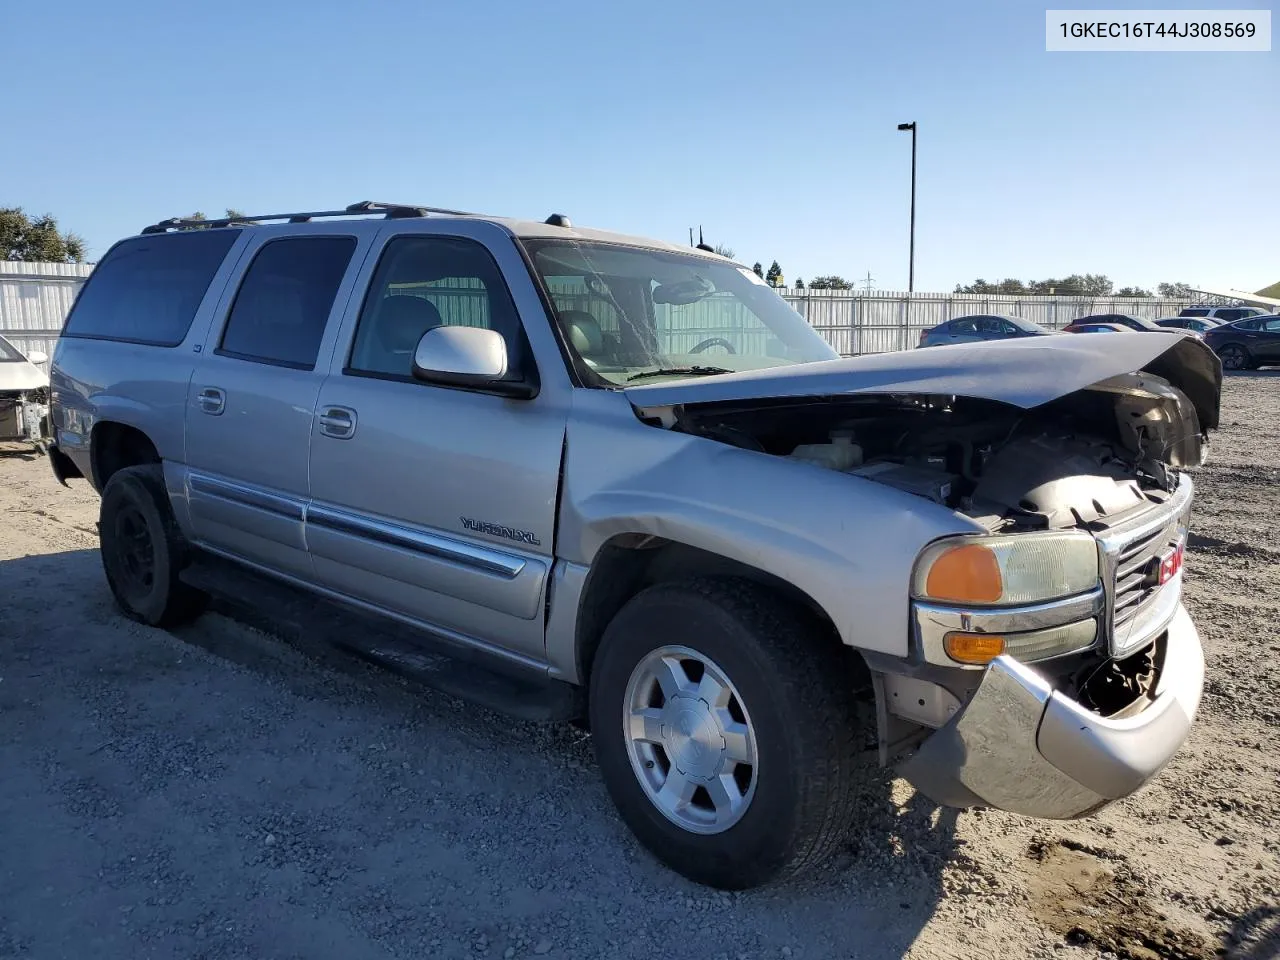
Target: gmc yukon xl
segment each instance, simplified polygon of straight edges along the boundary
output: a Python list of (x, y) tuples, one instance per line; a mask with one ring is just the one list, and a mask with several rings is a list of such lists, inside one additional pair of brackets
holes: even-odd
[(816, 867), (849, 833), (859, 778), (877, 757), (942, 806), (989, 806), (1041, 818), (1080, 818), (1143, 787), (1184, 743), (1198, 706), (1205, 671), (1199, 636), (1180, 599), (1194, 468), (1218, 419), (1221, 365), (1204, 345), (1178, 332), (1031, 338), (843, 359), (753, 272), (708, 251), (575, 227), (560, 214), (539, 223), (368, 201), (338, 210), (202, 222), (165, 220), (110, 248), (71, 310), (52, 363), (52, 467), (60, 480), (84, 476), (101, 495), (100, 548), (107, 582), (125, 616), (162, 628), (197, 615), (212, 594), (307, 638), (323, 637), (501, 711), (589, 725), (602, 775), (622, 818), (655, 856), (691, 879), (725, 888), (747, 888)]

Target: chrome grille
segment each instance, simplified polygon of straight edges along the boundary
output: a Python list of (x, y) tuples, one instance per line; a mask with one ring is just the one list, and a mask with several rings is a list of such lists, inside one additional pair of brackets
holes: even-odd
[(1180, 577), (1159, 586), (1157, 572), (1160, 561), (1185, 535), (1193, 494), (1193, 486), (1189, 477), (1182, 475), (1178, 487), (1165, 503), (1151, 508), (1130, 520), (1120, 522), (1115, 528), (1098, 535), (1105, 559), (1106, 585), (1110, 601), (1109, 636), (1112, 655), (1126, 655), (1156, 635), (1166, 624), (1176, 610), (1180, 597)]
[(1113, 630), (1118, 632), (1135, 617), (1141, 608), (1161, 589), (1152, 576), (1153, 570), (1158, 567), (1161, 558), (1177, 545), (1180, 534), (1180, 526), (1177, 518), (1173, 518), (1169, 525), (1123, 546), (1117, 555), (1113, 591)]

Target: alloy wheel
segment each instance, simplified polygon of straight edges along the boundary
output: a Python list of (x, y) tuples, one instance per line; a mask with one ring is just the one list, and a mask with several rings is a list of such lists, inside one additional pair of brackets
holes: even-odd
[(724, 671), (711, 659), (687, 647), (670, 646), (651, 651), (633, 670), (624, 698), (623, 733), (634, 772), (648, 798), (663, 815), (683, 829), (700, 834), (717, 834), (734, 826), (746, 812), (756, 789), (758, 753), (754, 729), (739, 693)]

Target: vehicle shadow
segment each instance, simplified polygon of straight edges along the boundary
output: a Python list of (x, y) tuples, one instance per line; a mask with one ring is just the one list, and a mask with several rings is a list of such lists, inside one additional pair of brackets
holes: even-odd
[[(13, 734), (0, 787), (0, 849), (31, 867), (22, 877), (0, 875), (0, 949), (10, 939), (37, 955), (64, 953), (95, 940), (99, 929), (131, 925), (99, 960), (131, 957), (143, 941), (177, 955), (281, 953), (321, 958), (369, 955), (381, 947), (425, 955), (462, 955), (482, 932), (491, 957), (553, 943), (559, 956), (664, 956), (678, 932), (681, 957), (756, 956), (901, 958), (917, 940), (945, 897), (944, 874), (957, 858), (956, 811), (940, 809), (873, 765), (861, 786), (849, 841), (829, 863), (808, 878), (730, 895), (693, 884), (668, 870), (642, 849), (618, 817), (600, 779), (587, 734), (567, 724), (541, 725), (507, 720), (336, 650), (282, 640), (212, 613), (170, 633), (141, 627), (116, 612), (93, 549), (0, 560), (0, 593), (12, 601), (0, 628), (0, 719)], [(306, 939), (315, 917), (325, 917), (326, 938)]]
[(1257, 907), (1235, 918), (1229, 931), (1224, 938), (1224, 956), (1230, 960), (1272, 960), (1280, 956), (1280, 906), (1270, 905)]
[(1275, 377), (1280, 377), (1280, 366), (1273, 366), (1250, 370), (1222, 370), (1224, 378), (1237, 379), (1267, 379)]
[(0, 442), (0, 458), (27, 461), (35, 461), (41, 459), (42, 454), (28, 445)]

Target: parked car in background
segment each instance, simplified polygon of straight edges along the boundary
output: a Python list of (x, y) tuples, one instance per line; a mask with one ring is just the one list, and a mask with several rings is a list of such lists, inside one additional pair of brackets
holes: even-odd
[(1082, 324), (1115, 324), (1131, 330), (1151, 332), (1162, 332), (1162, 328), (1158, 326), (1151, 320), (1130, 315), (1113, 313), (1107, 313), (1079, 318), (1064, 328), (1064, 332), (1076, 332), (1075, 328)]
[(1169, 329), (1180, 329), (1197, 335), (1201, 335), (1221, 325), (1212, 320), (1196, 317), (1180, 317), (1173, 317), (1159, 318), (1154, 322), (1159, 326)]
[(1021, 317), (993, 314), (981, 314), (955, 318), (921, 333), (919, 347), (991, 340), (998, 340), (1051, 334), (1056, 332)]
[(46, 354), (34, 351), (26, 356), (8, 340), (0, 335), (0, 441), (23, 441), (33, 443), (42, 451), (48, 431), (47, 426), (49, 376), (36, 366), (48, 361)]
[(1218, 354), (1224, 368), (1230, 370), (1245, 370), (1268, 364), (1280, 364), (1280, 313), (1252, 317), (1216, 327), (1204, 335), (1204, 342)]
[(1255, 307), (1231, 306), (1202, 306), (1184, 307), (1179, 316), (1204, 318), (1213, 321), (1217, 324), (1229, 323), (1252, 317), (1267, 315), (1267, 310)]
[(1076, 333), (1126, 332), (1130, 329), (1118, 324), (1106, 323), (1086, 323), (1084, 324), (1074, 324), (1065, 329), (1065, 332)]

